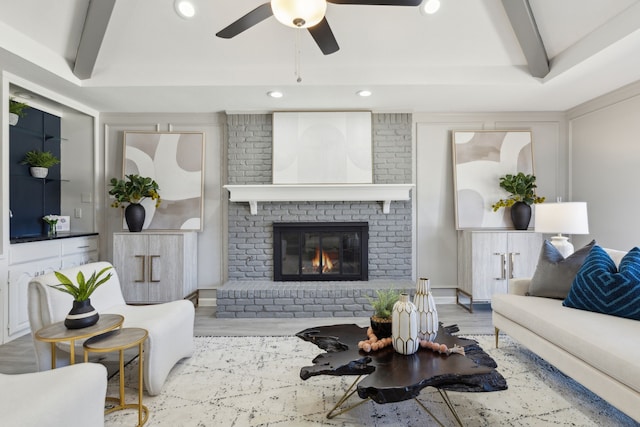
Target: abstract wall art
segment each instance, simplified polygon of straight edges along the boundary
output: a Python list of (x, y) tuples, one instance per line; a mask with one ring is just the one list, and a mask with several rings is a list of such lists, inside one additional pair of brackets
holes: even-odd
[(153, 178), (158, 183), (162, 204), (156, 209), (153, 199), (145, 199), (142, 203), (147, 211), (143, 229), (156, 230), (192, 230), (201, 231), (203, 226), (204, 140), (204, 132), (142, 132), (124, 131), (124, 175), (137, 174)]
[(452, 131), (456, 224), (456, 229), (513, 229), (509, 209), (503, 209), (493, 212), (492, 205), (500, 199), (509, 195), (499, 185), (500, 176), (522, 172), (526, 174), (534, 174), (532, 138), (531, 131), (526, 130), (484, 131), (468, 131)]
[(273, 117), (273, 184), (348, 184), (373, 183), (372, 137), (372, 120), (370, 112), (274, 112)]

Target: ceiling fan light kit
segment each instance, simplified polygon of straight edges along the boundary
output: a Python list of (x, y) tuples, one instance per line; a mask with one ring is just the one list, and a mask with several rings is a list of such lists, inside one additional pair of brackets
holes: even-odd
[(272, 0), (257, 7), (218, 32), (215, 36), (228, 39), (232, 38), (268, 18), (273, 16), (284, 25), (295, 28), (306, 28), (324, 55), (328, 55), (339, 50), (338, 44), (325, 16), (327, 3), (342, 5), (397, 6), (419, 6), (423, 0)]
[(304, 1), (296, 0), (271, 0), (271, 6), (273, 14), (278, 21), (287, 26), (294, 28), (307, 28), (315, 26), (324, 18), (327, 8), (327, 4), (325, 0), (308, 0)]

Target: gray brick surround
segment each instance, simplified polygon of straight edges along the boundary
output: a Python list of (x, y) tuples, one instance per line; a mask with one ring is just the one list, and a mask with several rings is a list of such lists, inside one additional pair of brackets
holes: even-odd
[[(286, 202), (259, 203), (257, 215), (251, 215), (247, 203), (228, 203), (228, 281), (217, 292), (218, 317), (300, 317), (361, 316), (371, 308), (366, 306), (366, 295), (373, 295), (375, 289), (392, 286), (406, 287), (412, 276), (412, 208), (411, 201), (392, 201), (389, 215), (382, 213), (382, 204), (375, 202)], [(331, 221), (350, 222), (365, 221), (369, 223), (369, 282), (272, 282), (273, 272), (272, 226), (274, 222), (294, 222), (298, 221)], [(228, 184), (272, 184), (272, 116), (268, 114), (252, 115), (236, 114), (227, 116), (228, 153), (227, 164)], [(373, 114), (373, 174), (375, 184), (410, 183), (412, 175), (411, 136), (411, 114)]]

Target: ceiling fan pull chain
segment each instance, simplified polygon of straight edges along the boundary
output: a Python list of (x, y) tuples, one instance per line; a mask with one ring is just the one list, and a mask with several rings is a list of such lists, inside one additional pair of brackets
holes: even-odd
[(300, 68), (300, 58), (301, 54), (300, 45), (300, 41), (301, 33), (302, 29), (298, 29), (297, 31), (296, 29), (295, 44), (295, 73), (297, 78), (296, 80), (299, 84), (302, 80)]

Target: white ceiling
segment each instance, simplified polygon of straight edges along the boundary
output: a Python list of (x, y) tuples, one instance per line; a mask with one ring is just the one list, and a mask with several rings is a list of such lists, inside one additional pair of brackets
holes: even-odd
[[(284, 27), (272, 17), (230, 40), (218, 38), (214, 34), (265, 0), (194, 0), (197, 16), (188, 21), (175, 15), (172, 0), (117, 0), (91, 79), (79, 80), (72, 71), (89, 0), (0, 0), (0, 63), (5, 70), (104, 112), (187, 112), (346, 109), (367, 109), (378, 111), (438, 112), (499, 111), (563, 111), (640, 79), (640, 0), (529, 0), (549, 58), (551, 71), (543, 80), (532, 77), (501, 0), (441, 0), (442, 8), (434, 15), (421, 15), (416, 7), (363, 6), (328, 4), (327, 17), (341, 50), (324, 57), (307, 31)], [(301, 83), (296, 83), (296, 38), (299, 42)], [(276, 89), (286, 93), (282, 99), (269, 99), (265, 92)], [(354, 95), (359, 88), (374, 91), (368, 99)]]

